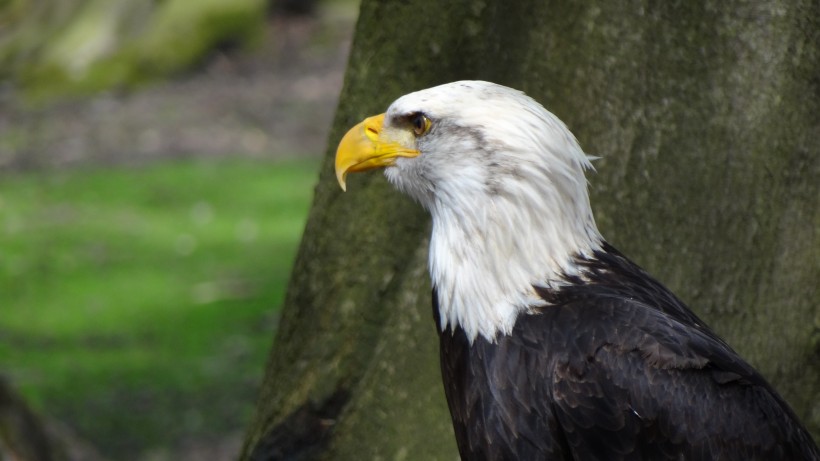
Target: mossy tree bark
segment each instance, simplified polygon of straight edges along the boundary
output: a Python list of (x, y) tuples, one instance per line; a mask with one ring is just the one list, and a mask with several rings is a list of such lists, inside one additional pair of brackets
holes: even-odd
[(590, 178), (593, 204), (600, 228), (607, 239), (668, 285), (779, 389), (816, 436), (820, 435), (820, 312), (820, 236), (820, 5), (816, 1), (699, 3), (691, 2), (611, 2), (395, 1), (364, 0), (338, 112), (259, 401), (257, 417), (248, 434), (243, 459), (267, 459), (286, 452), (307, 459), (453, 459), (457, 456), (438, 371), (437, 339), (430, 311), (430, 289), (425, 270), (428, 220), (419, 208), (390, 189), (379, 174), (351, 176), (346, 195), (339, 190), (332, 171), (334, 147), (343, 131), (366, 115), (380, 113), (395, 98), (407, 92), (458, 79), (484, 79), (523, 89), (568, 123), (587, 152), (602, 157)]

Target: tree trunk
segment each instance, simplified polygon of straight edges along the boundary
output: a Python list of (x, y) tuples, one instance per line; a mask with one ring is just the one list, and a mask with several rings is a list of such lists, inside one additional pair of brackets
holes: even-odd
[(45, 428), (41, 421), (31, 410), (22, 398), (11, 387), (0, 374), (0, 460), (39, 461), (47, 461), (56, 460), (53, 449)]
[(374, 458), (455, 459), (457, 454), (438, 370), (437, 343), (426, 268), (428, 221), (421, 209), (389, 188), (380, 174), (350, 176), (347, 193), (340, 192), (333, 173), (333, 154), (341, 133), (365, 116), (382, 112), (392, 100), (404, 93), (457, 79), (484, 79), (522, 89), (565, 121), (588, 153), (602, 157), (590, 178), (593, 206), (601, 231), (608, 240), (670, 287), (778, 389), (816, 436), (820, 435), (820, 312), (820, 236), (820, 4), (816, 1), (768, 2), (612, 2), (396, 1), (363, 0), (339, 109), (258, 404), (258, 414), (249, 432), (242, 459), (370, 459)]

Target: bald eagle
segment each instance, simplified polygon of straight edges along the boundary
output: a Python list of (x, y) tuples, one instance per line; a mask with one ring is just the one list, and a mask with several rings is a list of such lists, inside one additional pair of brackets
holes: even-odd
[(383, 167), (388, 181), (424, 206), (433, 217), (428, 266), (432, 281), (434, 314), (439, 327), (441, 372), (460, 454), (464, 460), (635, 460), (691, 459), (784, 460), (820, 459), (820, 451), (791, 409), (774, 389), (677, 297), (603, 239), (596, 226), (589, 202), (585, 172), (592, 165), (571, 132), (559, 119), (524, 93), (488, 82), (461, 81), (409, 94), (393, 102), (384, 114), (368, 118), (345, 134), (336, 152), (336, 175), (343, 190), (347, 173)]

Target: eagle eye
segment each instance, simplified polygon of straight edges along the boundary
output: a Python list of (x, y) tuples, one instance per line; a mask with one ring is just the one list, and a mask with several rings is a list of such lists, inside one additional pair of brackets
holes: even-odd
[(413, 130), (416, 136), (421, 136), (428, 132), (431, 126), (431, 120), (422, 113), (414, 113), (409, 116), (409, 120), (413, 128)]

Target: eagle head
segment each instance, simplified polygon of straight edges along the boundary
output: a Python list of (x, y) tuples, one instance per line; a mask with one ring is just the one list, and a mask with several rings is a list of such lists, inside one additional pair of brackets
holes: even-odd
[(370, 117), (348, 131), (339, 144), (336, 159), (336, 176), (344, 190), (348, 173), (383, 167), (387, 178), (397, 189), (418, 201), (430, 212), (433, 222), (429, 262), (431, 277), (438, 294), (441, 328), (461, 326), (473, 340), (479, 333), (491, 340), (499, 333), (509, 333), (517, 315), (545, 303), (534, 292), (534, 286), (546, 287), (559, 283), (567, 275), (577, 273), (572, 261), (599, 248), (601, 239), (594, 222), (588, 198), (585, 170), (592, 167), (589, 159), (565, 124), (541, 105), (520, 91), (488, 82), (459, 81), (408, 94), (394, 101), (384, 114)]

